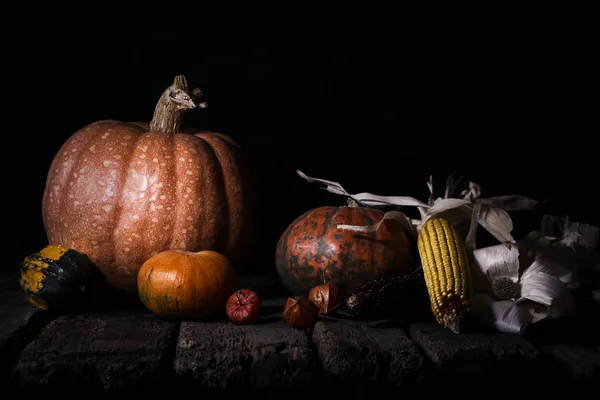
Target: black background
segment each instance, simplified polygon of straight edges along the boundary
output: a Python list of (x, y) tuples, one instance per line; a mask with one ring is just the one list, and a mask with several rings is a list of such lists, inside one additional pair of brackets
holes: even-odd
[(201, 127), (229, 134), (241, 144), (256, 167), (262, 200), (262, 225), (255, 263), (258, 274), (274, 270), (274, 249), (279, 236), (297, 215), (322, 204), (343, 205), (345, 198), (324, 191), (294, 174), (297, 168), (311, 176), (338, 181), (350, 192), (366, 191), (383, 195), (408, 195), (427, 200), (426, 179), (432, 174), (442, 190), (445, 177), (453, 172), (482, 185), (484, 195), (523, 194), (546, 202), (542, 210), (514, 215), (516, 236), (538, 227), (541, 214), (548, 213), (597, 224), (600, 214), (594, 210), (598, 146), (592, 144), (598, 130), (589, 98), (598, 98), (589, 76), (596, 46), (591, 46), (586, 11), (568, 2), (544, 2), (530, 9), (420, 8), (371, 2), (336, 7), (291, 5), (242, 6), (230, 3), (166, 2), (153, 17), (143, 11), (151, 6), (102, 3), (31, 5), (13, 16), (18, 27), (8, 34), (9, 62), (15, 72), (5, 77), (12, 89), (5, 100), (16, 105), (16, 126), (3, 137), (15, 141), (2, 147), (4, 212), (10, 222), (4, 235), (9, 252), (0, 269), (4, 274), (14, 269), (22, 258), (47, 244), (41, 218), (41, 200), (48, 168), (58, 149), (72, 133), (98, 119), (150, 120), (156, 100), (177, 74), (185, 74), (191, 86), (203, 89), (210, 108), (189, 113), (185, 122), (186, 127)]

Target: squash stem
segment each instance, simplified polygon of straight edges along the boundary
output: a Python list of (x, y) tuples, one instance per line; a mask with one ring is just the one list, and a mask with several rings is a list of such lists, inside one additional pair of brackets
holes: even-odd
[(350, 197), (348, 197), (347, 200), (347, 206), (350, 207), (355, 207), (353, 208), (359, 207), (359, 205), (355, 200)]
[(208, 107), (205, 102), (197, 103), (196, 100), (202, 96), (202, 92), (196, 88), (191, 94), (186, 79), (182, 74), (175, 77), (173, 84), (164, 91), (156, 105), (153, 117), (150, 126), (150, 131), (158, 133), (175, 133), (179, 132), (186, 111), (192, 109)]

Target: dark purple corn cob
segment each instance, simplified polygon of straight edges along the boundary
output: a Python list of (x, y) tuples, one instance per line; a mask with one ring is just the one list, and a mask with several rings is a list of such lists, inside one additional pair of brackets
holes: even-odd
[(358, 319), (364, 320), (385, 319), (400, 319), (406, 322), (424, 320), (430, 313), (431, 305), (423, 273), (413, 273), (408, 275), (378, 279), (364, 284), (355, 290), (346, 300), (344, 307), (345, 311)]

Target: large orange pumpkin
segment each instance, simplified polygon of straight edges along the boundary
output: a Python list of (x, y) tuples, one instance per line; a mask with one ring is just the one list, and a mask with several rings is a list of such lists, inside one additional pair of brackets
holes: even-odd
[(385, 216), (383, 211), (353, 204), (345, 207), (322, 206), (306, 212), (289, 225), (278, 241), (275, 260), (278, 277), (283, 286), (296, 295), (307, 295), (312, 288), (325, 281), (336, 286), (346, 295), (363, 284), (376, 279), (402, 275), (412, 272), (416, 267), (416, 244), (410, 232), (399, 222), (391, 219), (385, 220), (375, 232), (366, 233), (337, 229), (338, 224), (366, 226), (376, 224)]
[(199, 106), (189, 91), (185, 76), (176, 76), (174, 83), (160, 97), (150, 124), (103, 120), (85, 126), (68, 139), (59, 150), (50, 167), (43, 196), (42, 215), (49, 242), (64, 245), (87, 254), (98, 267), (114, 290), (132, 293), (136, 292), (136, 279), (140, 266), (151, 256), (167, 249), (179, 249), (189, 251), (214, 250), (223, 253), (236, 268), (242, 264), (250, 249), (256, 221), (257, 207), (254, 187), (240, 147), (227, 135), (200, 130), (181, 132), (180, 127), (185, 111)]

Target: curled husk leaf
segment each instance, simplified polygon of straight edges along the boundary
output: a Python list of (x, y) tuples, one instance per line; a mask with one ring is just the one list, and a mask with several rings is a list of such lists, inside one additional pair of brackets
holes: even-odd
[(319, 315), (328, 315), (333, 313), (342, 305), (344, 300), (339, 288), (335, 285), (329, 283), (325, 283), (314, 287), (310, 290), (308, 297), (319, 309)]
[[(403, 212), (395, 210), (386, 212), (382, 220), (387, 219), (395, 219), (404, 225), (416, 235), (422, 225), (429, 219), (435, 217), (442, 217), (466, 230), (465, 245), (469, 254), (476, 248), (476, 230), (479, 224), (504, 245), (509, 246), (516, 242), (511, 234), (513, 227), (513, 222), (507, 211), (524, 210), (531, 210), (538, 206), (538, 201), (519, 195), (512, 195), (481, 198), (481, 186), (474, 182), (469, 182), (469, 188), (460, 192), (459, 198), (455, 196), (458, 181), (451, 176), (447, 179), (444, 197), (435, 197), (433, 193), (433, 181), (431, 177), (427, 184), (431, 194), (427, 203), (409, 196), (381, 196), (365, 192), (357, 193), (349, 193), (337, 182), (307, 176), (302, 171), (296, 170), (298, 175), (309, 182), (325, 184), (325, 191), (351, 198), (362, 206), (375, 207), (416, 207), (421, 217), (420, 219), (412, 219), (406, 216)], [(381, 222), (366, 226), (338, 224), (338, 229), (349, 230), (359, 232), (373, 232), (380, 228)]]
[(319, 311), (319, 307), (317, 306), (305, 296), (299, 296), (294, 298), (290, 297), (287, 298), (283, 314), (283, 319), (285, 323), (297, 329), (303, 330), (307, 330), (313, 327), (316, 321)]
[(479, 294), (473, 302), (473, 314), (478, 321), (504, 333), (523, 334), (529, 324), (546, 319), (558, 318), (569, 314), (573, 311), (574, 299), (567, 286), (572, 280), (573, 275), (568, 258), (560, 259), (554, 254), (549, 257), (540, 250), (540, 254), (532, 260), (530, 256), (531, 245), (525, 242), (510, 248), (500, 245), (477, 249), (473, 252), (474, 260), (472, 264), (474, 275), (481, 277), (479, 283), (475, 288)]

